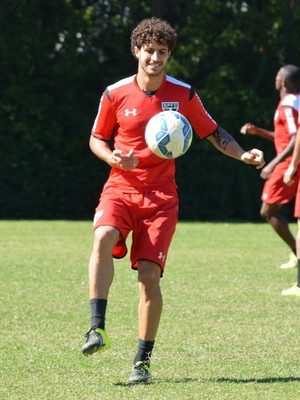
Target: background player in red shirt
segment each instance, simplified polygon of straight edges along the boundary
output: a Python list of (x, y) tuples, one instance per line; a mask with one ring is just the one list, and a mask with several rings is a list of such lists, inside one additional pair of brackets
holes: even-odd
[(279, 266), (283, 269), (297, 267), (296, 246), (296, 242), (294, 237), (289, 228), (288, 222), (281, 212), (282, 206), (290, 201), (295, 197), (297, 189), (299, 170), (292, 184), (288, 187), (283, 181), (284, 172), (290, 164), (296, 136), (298, 115), (300, 79), (300, 70), (297, 66), (291, 65), (286, 65), (278, 70), (275, 81), (275, 86), (280, 94), (280, 101), (277, 107), (274, 118), (274, 131), (270, 131), (257, 127), (250, 123), (245, 124), (241, 129), (241, 133), (246, 134), (258, 135), (269, 140), (274, 141), (276, 152), (276, 156), (261, 170), (261, 177), (266, 180), (262, 194), (262, 204), (260, 212), (261, 216), (266, 220), (289, 247), (291, 250), (290, 258), (288, 262)]
[[(298, 223), (298, 229), (296, 238), (297, 260), (298, 273), (297, 276), (297, 283), (288, 289), (282, 291), (282, 295), (287, 296), (295, 296), (300, 297), (300, 186), (298, 183), (298, 190), (297, 188), (295, 207), (294, 214), (297, 219)], [(298, 127), (297, 135), (294, 148), (292, 159), (288, 168), (284, 174), (284, 182), (289, 186), (294, 184), (295, 176), (299, 167), (300, 153), (300, 104), (299, 104)]]
[[(179, 81), (165, 74), (165, 67), (177, 40), (177, 34), (167, 22), (156, 18), (142, 20), (133, 31), (131, 37), (131, 50), (138, 63), (138, 71), (136, 75), (122, 80), (108, 87), (101, 97), (99, 110), (91, 133), (90, 144), (92, 152), (99, 158), (111, 166), (111, 172), (101, 194), (94, 220), (94, 243), (89, 265), (89, 279), (91, 318), (90, 326), (82, 352), (87, 355), (110, 347), (110, 341), (105, 330), (105, 320), (107, 300), (114, 273), (113, 258), (123, 258), (127, 253), (126, 240), (128, 234), (132, 231), (132, 242), (130, 256), (131, 266), (138, 271), (138, 280), (140, 296), (138, 349), (133, 361), (133, 370), (129, 379), (130, 383), (148, 382), (151, 378), (150, 369), (150, 361), (162, 309), (162, 296), (160, 286), (160, 279), (163, 274), (168, 251), (178, 218), (178, 200), (175, 179), (175, 161), (170, 159), (162, 159), (151, 153), (146, 145), (144, 135), (146, 124), (152, 116), (163, 110), (172, 109), (180, 112), (188, 118), (197, 134), (202, 138), (206, 138), (219, 150), (225, 154), (247, 163), (260, 167), (264, 165), (263, 153), (255, 149), (245, 152), (232, 137), (213, 120), (205, 110), (198, 96), (189, 85)], [(112, 137), (114, 142), (112, 151), (108, 142)]]

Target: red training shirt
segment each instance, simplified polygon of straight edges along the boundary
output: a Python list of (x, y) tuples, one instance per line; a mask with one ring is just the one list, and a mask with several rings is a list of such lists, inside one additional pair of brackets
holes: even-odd
[[(298, 112), (299, 106), (299, 94), (293, 94), (289, 93), (281, 99), (276, 110), (274, 118), (274, 142), (277, 154), (280, 154), (287, 146), (290, 141), (291, 136), (297, 133)], [(291, 161), (292, 154), (283, 161), (287, 164)]]
[(105, 189), (111, 188), (125, 192), (144, 192), (154, 190), (172, 190), (176, 189), (175, 178), (175, 159), (162, 159), (152, 153), (146, 144), (144, 134), (147, 123), (151, 117), (160, 112), (170, 110), (177, 111), (184, 115), (190, 122), (195, 133), (201, 138), (207, 137), (217, 129), (218, 125), (205, 110), (200, 99), (191, 86), (166, 75), (161, 86), (151, 97), (141, 90), (136, 81), (136, 74), (107, 87), (101, 98), (98, 113), (92, 131), (92, 135), (99, 139), (107, 141), (114, 137), (114, 148), (120, 150), (126, 155), (132, 148), (140, 163), (134, 170), (124, 171), (117, 168), (112, 168)]

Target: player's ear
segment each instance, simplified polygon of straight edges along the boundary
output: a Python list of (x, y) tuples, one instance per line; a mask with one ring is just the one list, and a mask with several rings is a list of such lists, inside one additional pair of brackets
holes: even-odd
[(289, 85), (286, 79), (282, 79), (282, 86), (286, 88), (290, 87), (289, 86)]
[(134, 53), (136, 58), (139, 58), (139, 54), (140, 50), (136, 45), (134, 48)]

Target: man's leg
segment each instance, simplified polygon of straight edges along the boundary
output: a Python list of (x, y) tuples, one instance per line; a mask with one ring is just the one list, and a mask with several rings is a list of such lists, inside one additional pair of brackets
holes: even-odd
[(287, 296), (293, 296), (300, 297), (300, 220), (298, 217), (298, 228), (296, 240), (297, 250), (298, 266), (297, 264), (298, 269), (297, 274), (297, 282), (295, 285), (288, 289), (282, 291), (282, 295)]
[(272, 227), (282, 240), (290, 247), (291, 251), (290, 257), (288, 262), (281, 265), (280, 268), (285, 269), (293, 268), (297, 266), (296, 246), (296, 242), (295, 238), (291, 232), (287, 221), (283, 215), (280, 211), (282, 205), (278, 204), (272, 204), (262, 203), (260, 213), (263, 218), (268, 222), (269, 222)]
[(115, 228), (107, 226), (99, 226), (94, 233), (94, 243), (89, 265), (89, 286), (90, 300), (91, 318), (90, 329), (86, 335), (87, 339), (82, 349), (83, 355), (90, 355), (98, 351), (108, 349), (110, 346), (110, 342), (105, 330), (105, 320), (107, 301), (110, 287), (112, 283), (114, 274), (114, 270), (112, 254), (113, 249), (120, 236), (119, 231)]
[(105, 298), (107, 299), (110, 287), (112, 283), (114, 274), (114, 269), (112, 253), (115, 245), (118, 241), (120, 237), (120, 233), (116, 228), (108, 226), (100, 226), (95, 230), (93, 248), (89, 264), (89, 291), (90, 299), (97, 298)]
[(285, 243), (289, 246), (292, 251), (296, 254), (296, 242), (295, 238), (291, 232), (287, 221), (283, 215), (280, 211), (282, 205), (278, 204), (272, 204), (262, 203), (260, 213), (263, 218), (268, 222), (269, 222), (272, 227)]
[(154, 340), (156, 336), (160, 320), (163, 303), (160, 286), (161, 268), (156, 264), (142, 259), (139, 263), (138, 275), (140, 296), (139, 311), (139, 337), (144, 340)]
[(296, 266), (298, 267), (297, 274), (297, 285), (300, 289), (300, 220), (298, 217), (297, 224), (298, 222), (298, 227), (296, 240), (297, 252), (298, 265)]
[(150, 372), (150, 366), (151, 356), (160, 320), (163, 303), (160, 286), (161, 268), (156, 264), (142, 259), (139, 263), (138, 274), (140, 298), (138, 314), (139, 316), (139, 331), (138, 350), (134, 359), (134, 368), (129, 380), (130, 383), (144, 383), (150, 381), (151, 377)]

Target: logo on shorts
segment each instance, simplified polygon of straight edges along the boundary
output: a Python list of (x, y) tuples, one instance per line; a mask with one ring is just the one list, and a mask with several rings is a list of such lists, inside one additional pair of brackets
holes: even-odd
[(104, 212), (103, 210), (99, 210), (101, 211), (97, 211), (94, 216), (93, 225), (95, 225), (99, 219), (100, 219)]
[(165, 111), (177, 111), (179, 108), (179, 102), (162, 102), (162, 110)]
[(159, 252), (158, 259), (162, 260), (163, 261), (164, 261), (166, 257), (164, 253), (163, 252)]

